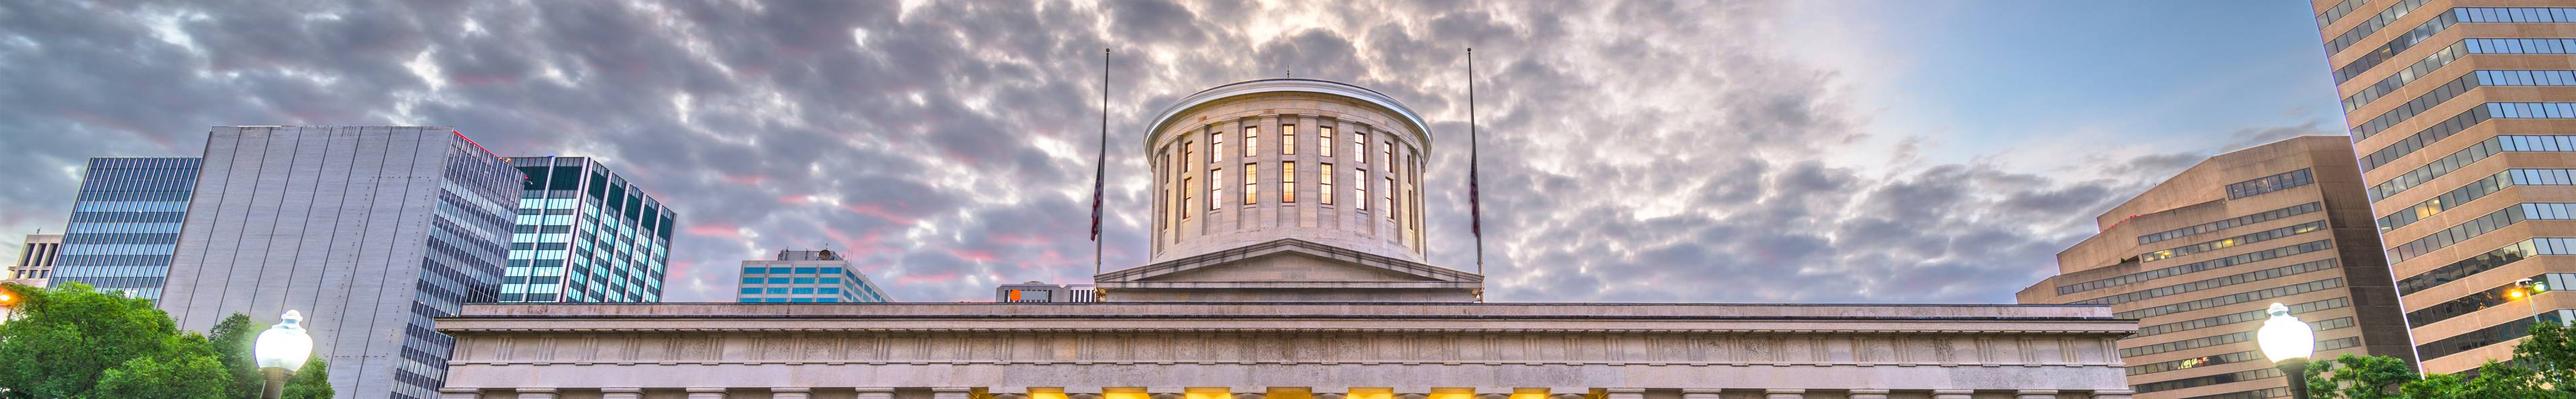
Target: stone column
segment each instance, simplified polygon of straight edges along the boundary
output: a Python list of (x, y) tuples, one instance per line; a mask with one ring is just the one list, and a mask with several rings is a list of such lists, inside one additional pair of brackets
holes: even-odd
[(1605, 389), (1606, 399), (1643, 399), (1644, 388), (1609, 388)]
[(481, 397), (479, 390), (471, 388), (444, 388), (439, 391), (439, 399), (480, 399)]
[(2017, 399), (2057, 399), (2058, 390), (2019, 390), (2014, 397)]
[(1715, 389), (1685, 389), (1681, 391), (1683, 399), (1721, 399), (1721, 390)]
[(551, 388), (521, 388), (515, 390), (517, 399), (557, 399), (559, 396), (558, 390)]
[(1550, 397), (1552, 399), (1586, 399), (1587, 394), (1581, 393), (1556, 393), (1552, 391)]
[[(1185, 399), (1186, 397), (1184, 393), (1172, 392), (1149, 392), (1149, 398), (1154, 399)], [(943, 399), (941, 398), (933, 398), (936, 399)]]
[(1101, 389), (1096, 387), (1065, 387), (1064, 390), (1067, 399), (1103, 399)]
[(1883, 389), (1854, 389), (1849, 391), (1848, 395), (1849, 399), (1888, 399), (1890, 391)]
[(856, 399), (893, 399), (894, 388), (886, 387), (861, 387), (855, 389), (857, 392)]
[(1233, 399), (1266, 399), (1266, 392), (1238, 392), (1232, 394)]
[(1395, 399), (1427, 399), (1428, 397), (1427, 393), (1397, 393), (1391, 396)]
[(642, 399), (642, 388), (621, 387), (619, 388), (602, 388), (602, 399)]
[(1934, 390), (1932, 393), (1932, 399), (1971, 399), (1973, 392), (1972, 390)]
[(1765, 399), (1804, 399), (1804, 389), (1767, 389), (1765, 392)]
[(1510, 399), (1510, 394), (1506, 393), (1481, 393), (1474, 396), (1475, 399)]
[(685, 390), (687, 399), (727, 399), (728, 396), (725, 388), (706, 387), (698, 387), (694, 388), (686, 388)]
[(2098, 390), (2093, 393), (2092, 397), (2095, 399), (2131, 399), (2136, 392), (2132, 390)]
[[(987, 392), (995, 399), (1028, 399), (1028, 395), (1024, 393), (998, 392)], [(788, 398), (776, 398), (779, 399), (790, 399)], [(806, 399), (804, 398), (794, 398), (797, 399)]]
[(775, 387), (770, 389), (773, 399), (811, 399), (812, 388), (799, 387)]
[(971, 389), (962, 387), (931, 387), (932, 399), (969, 399), (971, 395)]
[(1346, 392), (1325, 392), (1318, 390), (1311, 393), (1313, 399), (1346, 399)]

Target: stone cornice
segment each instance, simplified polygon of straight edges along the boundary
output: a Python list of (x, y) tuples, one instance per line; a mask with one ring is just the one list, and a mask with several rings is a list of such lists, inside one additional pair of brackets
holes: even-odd
[(1148, 125), (1143, 148), (1154, 148), (1154, 142), (1173, 121), (1174, 117), (1192, 108), (1226, 98), (1250, 94), (1284, 92), (1316, 93), (1355, 99), (1388, 111), (1402, 119), (1420, 144), (1423, 153), (1430, 153), (1432, 141), (1429, 126), (1420, 115), (1390, 97), (1376, 91), (1340, 82), (1310, 79), (1281, 78), (1238, 82), (1207, 89), (1187, 96), (1160, 111)]
[[(1443, 282), (1468, 282), (1476, 284), (1467, 288), (1480, 288), (1484, 276), (1360, 251), (1340, 248), (1297, 239), (1279, 239), (1273, 241), (1234, 248), (1138, 267), (1102, 273), (1094, 277), (1099, 287), (1108, 288), (1136, 287), (1122, 283), (1135, 282), (1159, 276), (1228, 265), (1247, 259), (1291, 253), (1338, 261)], [(1258, 282), (1266, 284), (1275, 284), (1278, 282)]]

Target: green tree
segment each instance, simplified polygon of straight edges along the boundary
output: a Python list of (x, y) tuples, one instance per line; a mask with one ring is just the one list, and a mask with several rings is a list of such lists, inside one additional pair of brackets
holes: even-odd
[(226, 396), (236, 398), (254, 398), (258, 397), (265, 381), (253, 357), (252, 345), (257, 335), (263, 331), (262, 327), (252, 322), (246, 314), (234, 313), (208, 330), (208, 336), (222, 366), (229, 375), (229, 383)]
[(283, 399), (329, 399), (336, 393), (329, 384), (328, 363), (317, 355), (303, 365), (290, 379), (283, 392)]
[(128, 398), (133, 397), (218, 398), (229, 378), (205, 337), (179, 330), (167, 314), (153, 307), (150, 301), (97, 291), (81, 283), (69, 283), (51, 290), (1, 283), (0, 288), (17, 296), (16, 319), (0, 325), (0, 389), (4, 398)]
[(2311, 364), (2306, 370), (2311, 397), (2322, 398), (2367, 399), (2391, 399), (2402, 398), (2399, 387), (2418, 379), (2416, 372), (2401, 359), (2381, 356), (2362, 356), (2346, 354), (2336, 358)]

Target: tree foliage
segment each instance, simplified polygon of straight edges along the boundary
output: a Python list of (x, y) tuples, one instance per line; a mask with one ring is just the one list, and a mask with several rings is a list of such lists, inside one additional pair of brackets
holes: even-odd
[(146, 300), (99, 292), (81, 283), (68, 283), (50, 290), (11, 284), (0, 285), (20, 298), (14, 319), (0, 325), (0, 390), (0, 398), (222, 398), (229, 377), (216, 358), (214, 347), (204, 336), (178, 329), (174, 321)]
[(257, 335), (263, 331), (262, 327), (254, 323), (246, 314), (234, 313), (208, 330), (208, 335), (221, 366), (228, 374), (227, 396), (237, 398), (253, 398), (258, 397), (265, 381), (253, 357), (252, 345)]
[(303, 365), (290, 379), (283, 392), (282, 399), (329, 399), (336, 393), (329, 384), (328, 367), (327, 361), (316, 356)]
[(2576, 365), (2576, 330), (2553, 323), (2538, 323), (2531, 329), (2531, 338), (2516, 345), (2512, 362), (2489, 362), (2481, 366), (2471, 379), (2457, 374), (2418, 375), (2407, 367), (2402, 360), (2388, 357), (2347, 355), (2313, 365), (2307, 369), (2310, 397), (2321, 399), (2576, 399), (2575, 371), (2570, 368)]

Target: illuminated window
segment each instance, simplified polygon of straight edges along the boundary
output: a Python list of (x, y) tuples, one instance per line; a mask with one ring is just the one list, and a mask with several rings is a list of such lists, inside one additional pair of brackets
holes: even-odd
[(1211, 142), (1211, 157), (1208, 163), (1215, 163), (1224, 158), (1223, 149), (1225, 148), (1224, 137), (1221, 133), (1211, 133), (1209, 139)]
[(1368, 202), (1369, 194), (1370, 181), (1368, 177), (1368, 171), (1364, 169), (1355, 170), (1354, 177), (1356, 198), (1359, 198), (1354, 205), (1355, 209), (1361, 211), (1366, 211)]
[(1331, 157), (1333, 153), (1333, 148), (1336, 144), (1333, 140), (1333, 127), (1319, 127), (1317, 135), (1318, 144), (1318, 156)]
[(1243, 148), (1242, 152), (1244, 156), (1249, 157), (1258, 154), (1258, 127), (1246, 127), (1242, 136)]
[(1211, 200), (1209, 209), (1214, 210), (1221, 208), (1219, 199), (1224, 198), (1221, 187), (1226, 187), (1222, 181), (1223, 173), (1222, 168), (1211, 169), (1209, 174), (1210, 178), (1209, 183), (1209, 196)]
[[(1197, 188), (1192, 177), (1183, 177), (1183, 195), (1182, 199), (1183, 209), (1187, 209), (1195, 205), (1193, 193)], [(1187, 219), (1191, 213), (1189, 212), (1181, 212), (1181, 218)]]
[(1384, 177), (1387, 189), (1385, 190), (1383, 208), (1389, 219), (1395, 219), (1397, 213), (1394, 204), (1394, 193), (1395, 185), (1393, 176)]
[(1294, 155), (1296, 142), (1295, 139), (1296, 134), (1295, 125), (1284, 125), (1280, 137), (1282, 143), (1281, 148), (1283, 155)]
[(1283, 162), (1281, 170), (1281, 203), (1295, 203), (1295, 198), (1294, 194), (1295, 190), (1294, 181), (1296, 162)]
[(1243, 170), (1244, 174), (1243, 178), (1244, 182), (1244, 204), (1251, 205), (1257, 203), (1257, 177), (1255, 164), (1245, 164)]
[(1194, 143), (1195, 142), (1185, 141), (1182, 146), (1183, 158), (1184, 164), (1193, 164), (1197, 161)]
[[(1367, 152), (1367, 134), (1363, 133), (1353, 133), (1352, 135), (1354, 148), (1352, 153), (1364, 164), (1369, 161), (1365, 155)], [(1364, 178), (1362, 181), (1365, 182)]]
[(1332, 164), (1326, 163), (1320, 165), (1318, 182), (1320, 187), (1319, 194), (1319, 203), (1323, 205), (1333, 205), (1334, 185), (1335, 180), (1333, 175), (1334, 169)]

